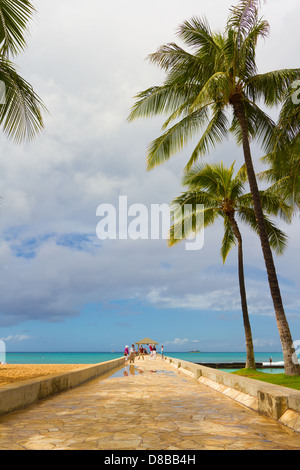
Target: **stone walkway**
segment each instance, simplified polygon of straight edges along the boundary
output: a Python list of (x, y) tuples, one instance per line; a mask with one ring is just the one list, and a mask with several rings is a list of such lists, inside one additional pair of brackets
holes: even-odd
[(242, 406), (238, 403), (178, 372), (169, 364), (158, 359), (152, 360), (148, 359), (136, 361), (134, 366), (127, 367), (128, 376), (125, 369), (103, 380), (97, 379), (74, 389), (47, 399), (24, 410), (6, 415), (0, 419), (0, 450), (51, 450), (74, 449), (131, 450), (257, 450), (300, 450), (300, 436), (287, 428)]

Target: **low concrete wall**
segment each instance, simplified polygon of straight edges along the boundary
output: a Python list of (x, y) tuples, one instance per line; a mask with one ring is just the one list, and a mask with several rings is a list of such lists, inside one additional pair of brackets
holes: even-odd
[(182, 360), (168, 357), (164, 358), (177, 369), (204, 384), (216, 390), (248, 407), (253, 409), (258, 412), (278, 421), (286, 425), (295, 431), (300, 432), (300, 391), (294, 390), (286, 387), (278, 386), (257, 380), (244, 377)]
[(125, 364), (125, 357), (120, 358), (89, 366), (80, 369), (57, 375), (52, 375), (44, 377), (16, 383), (13, 385), (5, 385), (0, 387), (0, 416), (25, 407), (54, 394), (76, 387), (90, 380), (103, 375), (109, 374), (109, 371), (120, 368)]

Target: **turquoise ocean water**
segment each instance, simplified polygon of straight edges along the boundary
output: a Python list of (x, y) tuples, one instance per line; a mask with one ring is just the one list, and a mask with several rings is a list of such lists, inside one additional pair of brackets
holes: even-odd
[[(93, 364), (108, 361), (122, 356), (124, 352), (7, 352), (5, 362), (9, 364)], [(199, 353), (179, 352), (169, 352), (165, 350), (165, 355), (171, 357), (197, 363), (216, 363), (245, 362), (246, 358), (246, 352), (203, 352)], [(274, 352), (255, 353), (256, 362), (268, 362), (271, 356), (273, 363), (279, 363), (283, 362), (283, 357), (282, 353)], [(264, 369), (265, 372), (281, 373), (284, 369)]]
[[(246, 362), (246, 352), (217, 352), (189, 353), (171, 353), (166, 353), (167, 356), (176, 358), (192, 362), (205, 364), (206, 363), (223, 363), (242, 362)], [(269, 359), (272, 358), (272, 364), (283, 365), (283, 354), (276, 352), (262, 352), (260, 353), (255, 353), (255, 359), (257, 363), (269, 363)], [(273, 368), (257, 369), (269, 373), (284, 373), (284, 367), (280, 368)], [(227, 372), (231, 372), (238, 369), (223, 369)]]

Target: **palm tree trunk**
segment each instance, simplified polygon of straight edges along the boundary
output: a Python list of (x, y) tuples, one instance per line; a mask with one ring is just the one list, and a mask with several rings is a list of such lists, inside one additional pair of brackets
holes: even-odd
[(253, 343), (252, 334), (249, 317), (247, 303), (245, 284), (244, 274), (243, 257), (243, 250), (242, 239), (240, 231), (233, 214), (228, 214), (229, 221), (233, 230), (235, 236), (238, 242), (238, 266), (239, 282), (241, 301), (245, 334), (246, 344), (246, 368), (256, 369), (256, 365), (255, 360)]
[(247, 170), (249, 184), (253, 200), (254, 207), (264, 259), (267, 272), (271, 295), (273, 302), (277, 324), (281, 342), (284, 360), (285, 372), (288, 375), (300, 375), (300, 365), (293, 362), (293, 358), (294, 348), (291, 334), (285, 313), (282, 300), (278, 281), (272, 253), (266, 231), (260, 197), (252, 160), (248, 134), (248, 127), (244, 109), (240, 95), (236, 95), (231, 98), (231, 103), (242, 130), (243, 140), (243, 145), (244, 157)]

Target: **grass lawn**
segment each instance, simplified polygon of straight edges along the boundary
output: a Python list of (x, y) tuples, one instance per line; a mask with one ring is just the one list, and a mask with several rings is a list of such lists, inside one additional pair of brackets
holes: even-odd
[(283, 373), (277, 374), (273, 374), (256, 371), (252, 369), (241, 369), (231, 373), (238, 375), (251, 378), (251, 379), (255, 379), (270, 383), (295, 389), (300, 391), (300, 376), (288, 376)]

